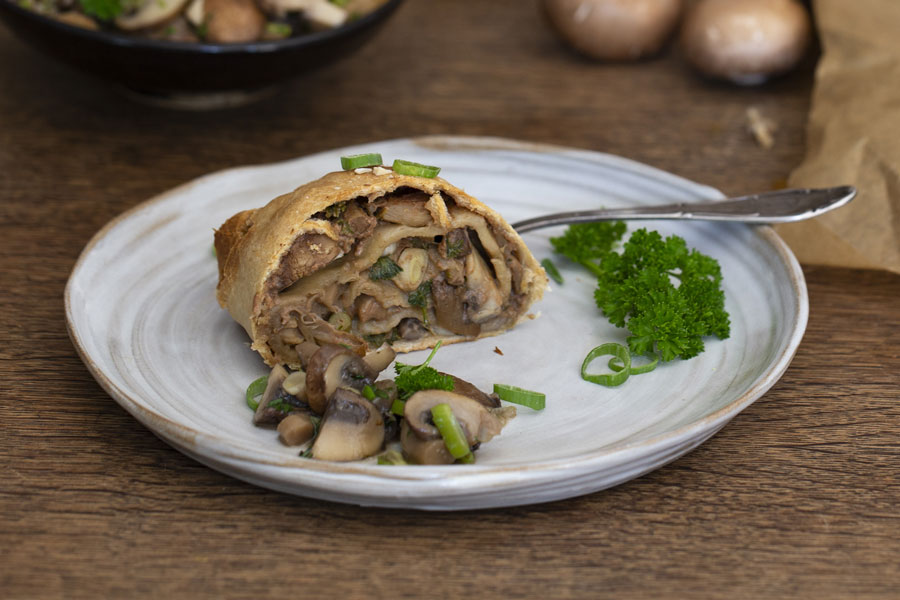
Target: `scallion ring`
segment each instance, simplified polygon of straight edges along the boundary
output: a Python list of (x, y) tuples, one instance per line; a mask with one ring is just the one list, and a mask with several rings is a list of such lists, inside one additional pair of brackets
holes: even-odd
[[(635, 375), (647, 373), (653, 371), (658, 365), (660, 359), (658, 354), (654, 354), (650, 362), (636, 367), (633, 362), (630, 368), (630, 374)], [(612, 371), (617, 372), (623, 371), (624, 367), (617, 357), (613, 357), (608, 362), (608, 366)]]
[(562, 276), (555, 265), (550, 258), (545, 258), (540, 261), (540, 263), (545, 270), (549, 277), (559, 284), (562, 285), (564, 281)]
[(404, 160), (397, 159), (393, 163), (392, 168), (396, 173), (404, 175), (425, 177), (428, 178), (433, 178), (437, 176), (441, 169), (437, 167)]
[[(609, 387), (613, 387), (621, 385), (628, 379), (631, 374), (631, 356), (627, 347), (616, 343), (606, 343), (592, 349), (584, 359), (581, 369), (581, 375), (584, 380), (597, 384)], [(587, 373), (587, 368), (592, 361), (601, 356), (610, 354), (620, 361), (622, 368), (619, 372), (612, 374), (595, 375)]]
[(395, 399), (392, 403), (391, 410), (392, 413), (399, 416), (404, 416), (405, 406), (405, 402), (399, 399)]
[(471, 449), (464, 433), (449, 404), (445, 403), (441, 403), (432, 407), (431, 412), (434, 423), (440, 433), (449, 452), (453, 458), (465, 462), (473, 462), (469, 458), (471, 455)]
[(535, 410), (541, 410), (545, 408), (545, 394), (524, 389), (510, 385), (494, 383), (493, 392), (502, 400), (512, 403), (525, 406)]
[(360, 168), (379, 166), (383, 164), (382, 156), (378, 153), (366, 153), (354, 155), (341, 156), (340, 161), (343, 170), (352, 170)]
[(250, 383), (245, 394), (247, 404), (252, 410), (256, 411), (259, 404), (260, 398), (264, 393), (267, 386), (268, 376), (262, 376)]

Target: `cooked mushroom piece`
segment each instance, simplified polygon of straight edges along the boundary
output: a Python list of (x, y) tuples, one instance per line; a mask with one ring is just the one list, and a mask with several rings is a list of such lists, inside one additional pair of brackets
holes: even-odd
[(203, 8), (206, 27), (206, 40), (215, 43), (237, 43), (256, 41), (263, 32), (266, 22), (264, 13), (260, 10), (254, 0), (204, 0)]
[(468, 397), (478, 402), (488, 408), (496, 408), (500, 407), (500, 401), (496, 396), (486, 394), (474, 385), (467, 381), (446, 373), (440, 373), (446, 375), (452, 378), (453, 382), (453, 391), (458, 394)]
[(431, 411), (432, 407), (444, 403), (448, 404), (464, 432), (470, 446), (489, 441), (501, 431), (506, 421), (477, 401), (458, 393), (442, 390), (422, 390), (412, 395), (405, 404), (404, 415), (411, 431), (422, 440), (440, 439), (440, 433), (432, 422)]
[(281, 365), (276, 365), (271, 371), (268, 377), (266, 388), (261, 398), (253, 417), (253, 422), (255, 425), (274, 424), (278, 422), (280, 416), (274, 411), (268, 409), (269, 404), (277, 395), (281, 391), (283, 383), (290, 373)]
[(481, 330), (480, 325), (471, 322), (466, 319), (466, 314), (464, 298), (465, 294), (465, 289), (447, 284), (442, 275), (432, 279), (432, 294), (434, 302), (435, 318), (438, 325), (456, 334), (468, 336), (477, 336)]
[(480, 323), (498, 315), (502, 310), (503, 298), (486, 264), (478, 252), (472, 252), (465, 258), (466, 280), (468, 290), (465, 296), (466, 302), (470, 312), (470, 320), (476, 323)]
[(324, 344), (310, 359), (307, 369), (306, 384), (307, 400), (312, 410), (317, 414), (323, 414), (332, 395), (340, 388), (345, 387), (360, 390), (367, 384), (371, 384), (377, 375), (360, 356), (341, 346), (330, 344)]
[(369, 351), (365, 356), (363, 360), (374, 373), (378, 374), (389, 366), (397, 354), (390, 345), (384, 343), (377, 349)]
[(299, 412), (288, 414), (278, 425), (277, 430), (283, 443), (288, 446), (297, 446), (305, 443), (312, 439), (315, 433), (315, 426), (309, 414)]
[(424, 440), (411, 430), (405, 419), (401, 424), (400, 435), (403, 451), (409, 461), (423, 465), (442, 464), (452, 464), (455, 460), (447, 448), (442, 438)]
[(134, 10), (121, 15), (115, 19), (115, 25), (126, 31), (134, 31), (151, 27), (164, 23), (175, 17), (187, 4), (187, 0), (144, 0), (137, 4)]
[(329, 402), (321, 424), (319, 433), (311, 449), (311, 455), (314, 459), (336, 461), (352, 461), (368, 457), (380, 451), (384, 441), (385, 432), (384, 421), (378, 409), (370, 402), (352, 390), (342, 388), (335, 391)]

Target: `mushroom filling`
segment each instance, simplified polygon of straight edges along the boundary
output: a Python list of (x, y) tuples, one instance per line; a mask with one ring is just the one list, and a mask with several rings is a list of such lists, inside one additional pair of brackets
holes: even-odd
[(429, 335), (473, 337), (510, 327), (522, 315), (526, 295), (522, 285), (523, 262), (515, 248), (481, 216), (455, 205), (453, 201), (440, 193), (430, 197), (421, 191), (403, 188), (373, 201), (362, 197), (329, 207), (312, 217), (324, 233), (306, 233), (296, 240), (266, 284), (264, 301), (269, 317), (259, 327), (273, 353), (290, 365), (303, 364), (298, 347), (305, 343), (342, 345), (361, 355), (369, 347), (415, 340)]
[[(395, 380), (373, 381), (392, 361), (396, 353), (386, 344), (362, 357), (341, 346), (326, 343), (308, 358), (304, 370), (291, 371), (279, 365), (272, 369), (253, 418), (256, 426), (275, 426), (284, 445), (306, 447), (301, 455), (322, 460), (341, 461), (359, 460), (379, 453), (389, 444), (400, 445), (404, 459), (417, 464), (450, 464), (457, 460), (450, 450), (453, 446), (435, 424), (431, 411), (435, 406), (444, 405), (451, 411), (463, 436), (460, 442), (464, 453), (471, 453), (498, 434), (515, 413), (513, 407), (500, 407), (497, 396), (485, 394), (470, 383), (456, 377), (440, 373), (424, 364), (417, 367), (398, 365), (397, 373), (405, 372)], [(452, 382), (447, 384), (454, 391), (409, 386), (420, 386), (404, 368), (419, 372), (426, 368)]]
[(274, 41), (337, 27), (379, 9), (388, 0), (346, 0), (340, 3), (324, 0), (126, 0), (121, 2), (97, 3), (75, 2), (71, 0), (21, 0), (19, 6), (46, 15), (74, 26), (94, 30), (109, 30), (132, 35), (136, 37), (177, 42), (218, 43), (243, 43), (259, 41)]

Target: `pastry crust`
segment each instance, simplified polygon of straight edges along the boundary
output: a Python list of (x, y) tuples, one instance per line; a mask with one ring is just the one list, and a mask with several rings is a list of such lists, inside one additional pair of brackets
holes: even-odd
[[(407, 176), (385, 169), (381, 173), (344, 171), (330, 173), (273, 200), (263, 207), (238, 213), (226, 221), (214, 234), (219, 268), (218, 301), (247, 332), (253, 342), (252, 346), (270, 366), (282, 362), (267, 342), (264, 324), (279, 292), (292, 282), (278, 281), (283, 276), (282, 261), (302, 235), (317, 234), (337, 241), (342, 233), (332, 222), (318, 217), (328, 207), (359, 198), (372, 202), (403, 188), (422, 191), (431, 198), (425, 205), (437, 225), (448, 227), (452, 219), (443, 198), (451, 199), (451, 204), (482, 216), (495, 236), (500, 236), (515, 250), (522, 265), (520, 289), (525, 298), (516, 322), (526, 317), (527, 307), (542, 297), (548, 278), (520, 237), (497, 212), (443, 179)], [(499, 334), (506, 328), (482, 332), (475, 336), (429, 334), (414, 340), (397, 340), (391, 344), (396, 351), (405, 352), (431, 347), (439, 340), (449, 343)], [(311, 274), (300, 270), (296, 275), (305, 276)], [(316, 244), (308, 246), (315, 253)]]

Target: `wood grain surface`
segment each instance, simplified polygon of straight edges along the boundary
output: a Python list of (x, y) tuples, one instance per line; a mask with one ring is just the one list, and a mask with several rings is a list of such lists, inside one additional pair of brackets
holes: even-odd
[[(380, 34), (356, 56), (293, 82), (258, 104), (220, 112), (176, 112), (139, 104), (38, 54), (0, 26), (0, 388), (0, 598), (50, 598), (900, 598), (900, 300), (900, 277), (882, 272), (805, 267), (810, 297), (810, 326), (790, 369), (775, 387), (703, 446), (667, 467), (608, 491), (556, 503), (501, 510), (443, 513), (369, 509), (303, 499), (256, 488), (208, 469), (167, 446), (133, 419), (101, 390), (79, 360), (67, 336), (61, 294), (80, 249), (105, 222), (145, 199), (204, 174), (232, 166), (283, 160), (339, 146), (423, 134), (493, 135), (604, 151), (636, 159), (735, 194), (779, 187), (801, 157), (815, 55), (796, 72), (758, 88), (744, 89), (700, 80), (673, 49), (640, 64), (605, 65), (588, 62), (562, 46), (546, 27), (533, 0), (409, 0)], [(747, 133), (745, 112), (753, 105), (778, 124), (775, 147), (763, 150)]]

